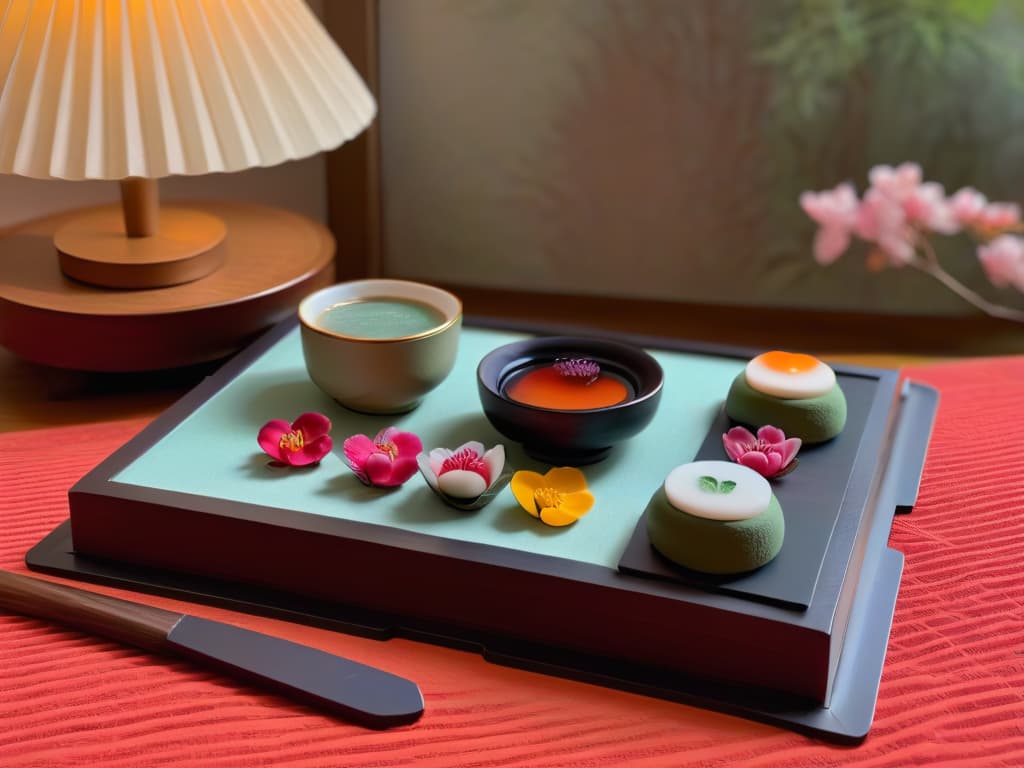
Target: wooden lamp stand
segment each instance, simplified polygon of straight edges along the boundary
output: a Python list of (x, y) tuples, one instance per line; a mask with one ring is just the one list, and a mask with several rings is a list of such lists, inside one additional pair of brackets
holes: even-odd
[(303, 296), (334, 282), (335, 239), (324, 226), (298, 214), (276, 208), (240, 202), (206, 201), (183, 207), (157, 208), (156, 181), (132, 179), (122, 182), (122, 204), (48, 216), (0, 233), (0, 344), (24, 360), (62, 368), (108, 372), (147, 371), (181, 367), (223, 359), (243, 347), (268, 327), (294, 313)]
[(67, 276), (95, 286), (125, 289), (158, 288), (190, 282), (210, 274), (223, 263), (223, 253), (215, 248), (226, 235), (225, 223), (216, 217), (193, 209), (174, 207), (160, 209), (157, 180), (153, 179), (131, 178), (121, 181), (122, 212), (107, 207), (73, 218), (53, 235), (61, 269)]

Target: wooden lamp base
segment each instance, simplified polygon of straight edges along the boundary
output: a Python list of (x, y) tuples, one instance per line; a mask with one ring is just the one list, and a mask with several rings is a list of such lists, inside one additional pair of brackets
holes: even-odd
[[(274, 323), (294, 313), (302, 297), (334, 281), (334, 239), (325, 227), (305, 217), (284, 210), (247, 203), (212, 201), (189, 205), (222, 221), (227, 235), (207, 253), (220, 265), (204, 277), (164, 288), (116, 289), (93, 286), (68, 277), (62, 270), (53, 236), (82, 212), (65, 213), (39, 219), (0, 233), (0, 344), (22, 359), (51, 366), (87, 371), (122, 372), (176, 368), (222, 359), (237, 351)], [(115, 205), (91, 210), (88, 215), (119, 217), (121, 208)]]
[(197, 210), (164, 206), (160, 211), (160, 228), (150, 236), (128, 238), (121, 210), (101, 209), (78, 216), (59, 229), (54, 236), (54, 244), (58, 252), (60, 267), (66, 275), (82, 282), (107, 288), (138, 289), (164, 287), (189, 282), (209, 275), (222, 265), (224, 252), (216, 248), (226, 236), (225, 224), (219, 218)]

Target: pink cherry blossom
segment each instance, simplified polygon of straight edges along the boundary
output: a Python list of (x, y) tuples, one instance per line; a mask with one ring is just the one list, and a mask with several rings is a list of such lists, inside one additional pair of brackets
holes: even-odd
[(723, 442), (726, 452), (732, 460), (753, 470), (767, 478), (779, 477), (795, 468), (797, 463), (795, 457), (803, 442), (798, 438), (787, 438), (782, 430), (770, 425), (759, 428), (756, 436), (742, 426), (733, 427), (723, 435)]
[(986, 275), (992, 284), (998, 287), (1014, 286), (1020, 290), (1024, 290), (1024, 241), (1021, 237), (1005, 234), (996, 238), (989, 243), (980, 245), (977, 250), (977, 254)]
[(921, 184), (923, 176), (921, 167), (917, 164), (906, 162), (894, 168), (887, 165), (874, 166), (869, 172), (870, 186), (892, 201), (901, 204), (914, 193)]
[(957, 191), (950, 199), (950, 207), (953, 215), (962, 226), (969, 226), (974, 224), (987, 204), (987, 200), (985, 196), (973, 188), (967, 186)]
[(978, 215), (975, 222), (977, 226), (983, 229), (999, 231), (1018, 225), (1021, 220), (1021, 212), (1018, 204), (993, 202), (987, 204)]
[(960, 230), (961, 225), (954, 214), (942, 185), (934, 182), (922, 182), (922, 172), (919, 164), (905, 163), (895, 168), (883, 165), (872, 168), (869, 174), (870, 184), (858, 213), (856, 228), (858, 236), (869, 242), (877, 243), (895, 267), (910, 263), (915, 252), (919, 231), (933, 231), (945, 234), (952, 234)]
[(889, 258), (891, 265), (901, 266), (912, 261), (915, 250), (915, 232), (908, 222), (902, 203), (876, 189), (871, 189), (864, 195), (864, 200), (858, 210), (855, 228), (858, 237), (868, 242), (876, 243)]
[(422, 450), (422, 442), (418, 436), (410, 432), (404, 432), (393, 426), (380, 431), (373, 440), (364, 435), (356, 435), (346, 439), (343, 446), (347, 464), (364, 484), (380, 487), (394, 487), (403, 484), (417, 471), (417, 456)]
[(858, 201), (853, 186), (848, 183), (843, 183), (831, 190), (816, 192), (807, 191), (801, 194), (800, 203), (807, 215), (820, 225), (815, 239), (814, 252), (816, 260), (823, 265), (832, 264), (849, 246), (851, 233), (857, 217)]
[(328, 433), (331, 427), (331, 421), (325, 416), (315, 412), (302, 413), (293, 423), (279, 419), (271, 420), (260, 429), (257, 440), (261, 448), (276, 461), (292, 466), (303, 466), (317, 463), (333, 448), (333, 442)]
[(903, 208), (908, 222), (919, 226), (923, 229), (944, 234), (956, 234), (962, 227), (945, 195), (945, 191), (942, 185), (934, 182), (923, 182), (903, 201)]

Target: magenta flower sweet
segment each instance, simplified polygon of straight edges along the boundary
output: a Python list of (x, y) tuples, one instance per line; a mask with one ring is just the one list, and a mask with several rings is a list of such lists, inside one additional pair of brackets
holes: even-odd
[(304, 466), (319, 462), (332, 448), (333, 442), (328, 433), (331, 427), (331, 422), (326, 416), (315, 412), (302, 413), (293, 423), (279, 419), (271, 420), (260, 429), (257, 439), (261, 448), (276, 461), (291, 466)]
[(359, 434), (346, 439), (343, 446), (347, 464), (364, 484), (380, 487), (394, 487), (403, 484), (417, 471), (417, 456), (422, 450), (422, 442), (418, 436), (410, 432), (404, 432), (393, 426), (380, 431), (372, 440), (365, 435)]
[(782, 430), (768, 424), (759, 429), (756, 436), (742, 426), (734, 427), (723, 435), (723, 442), (726, 452), (732, 460), (753, 470), (767, 478), (779, 477), (795, 469), (798, 463), (795, 457), (803, 442), (798, 438), (787, 438)]

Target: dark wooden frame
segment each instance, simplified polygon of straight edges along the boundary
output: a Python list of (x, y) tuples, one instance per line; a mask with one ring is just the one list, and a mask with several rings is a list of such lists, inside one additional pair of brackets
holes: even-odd
[[(359, 137), (327, 155), (328, 193), (328, 223), (338, 242), (336, 274), (339, 280), (348, 280), (381, 274), (382, 234), (380, 202), (380, 114)], [(341, 2), (326, 1), (324, 11), (324, 24), (375, 95), (380, 94), (378, 33), (378, 3), (374, 0), (345, 0)]]
[[(966, 356), (1024, 352), (1024, 325), (983, 315), (941, 316), (842, 311), (823, 311), (797, 308), (735, 306), (587, 295), (555, 295), (469, 286), (447, 281), (437, 281), (460, 296), (468, 313), (495, 317), (575, 323), (621, 331), (765, 348), (783, 346), (819, 354), (866, 353)], [(328, 155), (328, 197), (329, 225), (338, 240), (337, 273), (340, 281), (387, 273), (381, 202), (381, 148), (379, 123), (388, 116), (381, 113), (365, 133)], [(378, 0), (346, 0), (325, 3), (325, 24), (376, 95), (380, 95)]]

